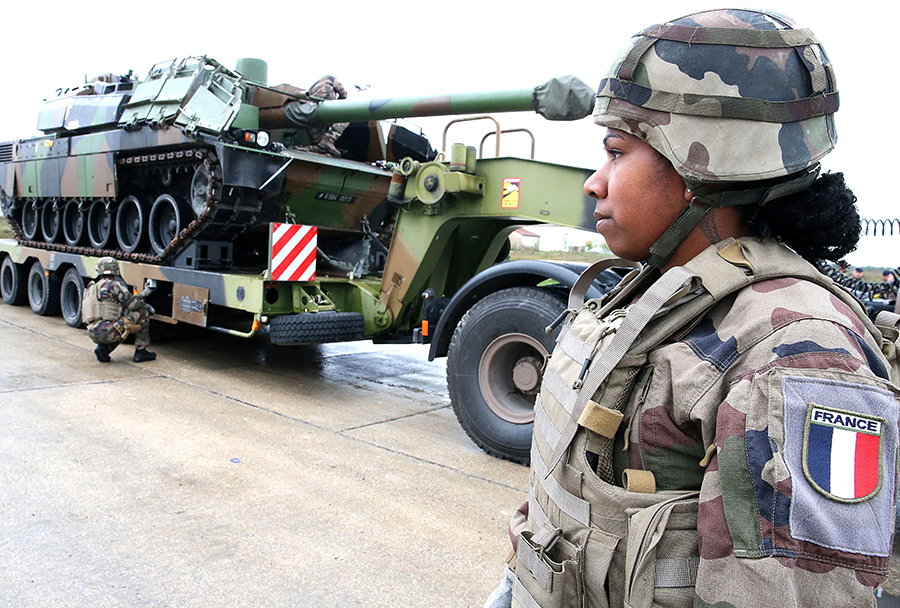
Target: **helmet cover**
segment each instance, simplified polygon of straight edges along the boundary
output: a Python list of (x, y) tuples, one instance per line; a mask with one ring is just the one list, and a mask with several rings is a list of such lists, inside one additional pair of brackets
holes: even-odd
[(833, 70), (823, 49), (810, 30), (795, 29), (790, 19), (772, 12), (719, 9), (697, 13), (640, 31), (619, 55), (607, 77), (601, 83), (593, 114), (596, 124), (631, 133), (648, 143), (668, 159), (688, 182), (741, 182), (763, 180), (793, 174), (813, 166), (834, 147), (837, 139), (833, 116), (839, 105)]
[(107, 256), (100, 259), (97, 264), (95, 274), (98, 276), (116, 276), (120, 275), (120, 269), (117, 261), (111, 257)]

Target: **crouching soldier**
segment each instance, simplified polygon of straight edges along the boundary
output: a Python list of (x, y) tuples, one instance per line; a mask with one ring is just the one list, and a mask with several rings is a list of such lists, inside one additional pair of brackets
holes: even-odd
[(83, 294), (82, 315), (87, 327), (89, 336), (97, 346), (94, 351), (99, 362), (111, 362), (110, 353), (131, 334), (135, 334), (135, 349), (133, 362), (153, 361), (157, 355), (147, 350), (149, 343), (149, 322), (153, 309), (143, 299), (147, 294), (132, 295), (131, 291), (121, 276), (118, 262), (112, 256), (99, 259), (96, 270), (97, 279), (88, 286)]

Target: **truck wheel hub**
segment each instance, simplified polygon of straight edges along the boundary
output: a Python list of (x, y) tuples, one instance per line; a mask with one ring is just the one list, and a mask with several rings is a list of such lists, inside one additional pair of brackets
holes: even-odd
[(523, 392), (530, 393), (536, 390), (541, 381), (541, 364), (535, 356), (525, 356), (516, 363), (513, 369), (513, 380), (517, 389)]
[(523, 333), (510, 333), (500, 336), (488, 345), (480, 360), (478, 370), (478, 383), (486, 403), (493, 413), (505, 421), (515, 424), (528, 424), (534, 420), (534, 402), (536, 391), (541, 381), (541, 362), (548, 354), (547, 349), (533, 337)]

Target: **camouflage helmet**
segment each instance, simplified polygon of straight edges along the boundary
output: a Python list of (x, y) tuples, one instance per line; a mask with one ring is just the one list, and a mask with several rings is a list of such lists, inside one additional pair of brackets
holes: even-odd
[(795, 29), (790, 19), (772, 12), (721, 9), (701, 12), (643, 30), (627, 45), (600, 86), (594, 110), (595, 123), (628, 132), (645, 141), (667, 158), (688, 183), (758, 181), (793, 174), (812, 167), (834, 147), (837, 137), (832, 116), (839, 106), (833, 71), (824, 51), (810, 30)]
[(809, 188), (818, 176), (818, 160), (834, 148), (837, 138), (833, 117), (839, 105), (833, 70), (821, 45), (810, 30), (795, 29), (791, 20), (778, 14), (753, 10), (721, 9), (700, 12), (642, 30), (620, 54), (606, 78), (601, 81), (594, 109), (594, 121), (599, 125), (624, 131), (648, 143), (670, 161), (694, 194), (691, 202), (654, 245), (646, 262), (662, 269), (683, 240), (711, 208), (739, 205), (759, 205)]
[(95, 274), (98, 276), (110, 275), (108, 276), (116, 276), (120, 275), (120, 270), (118, 262), (113, 258), (108, 256), (100, 259), (97, 264)]

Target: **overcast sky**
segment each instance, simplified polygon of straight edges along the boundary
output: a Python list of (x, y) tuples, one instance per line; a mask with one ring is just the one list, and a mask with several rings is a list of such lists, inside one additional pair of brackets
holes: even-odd
[[(4, 93), (0, 101), (0, 142), (33, 135), (40, 103), (58, 87), (70, 86), (102, 72), (125, 73), (130, 69), (143, 76), (154, 63), (177, 57), (206, 54), (233, 68), (238, 57), (257, 57), (269, 62), (269, 84), (286, 82), (306, 88), (324, 73), (336, 73), (354, 97), (380, 97), (533, 87), (557, 75), (574, 74), (595, 88), (618, 50), (635, 33), (646, 26), (718, 5), (677, 0), (629, 2), (576, 1), (532, 4), (487, 1), (454, 3), (314, 1), (244, 3), (241, 11), (229, 11), (230, 3), (185, 1), (146, 4), (104, 0), (89, 2), (17, 2), (7, 9), (4, 21)], [(798, 0), (779, 0), (768, 5), (816, 32), (835, 66), (842, 104), (837, 116), (839, 147), (822, 162), (825, 169), (842, 172), (858, 196), (861, 216), (876, 219), (899, 218), (894, 142), (900, 140), (900, 133), (891, 104), (897, 99), (896, 58), (900, 50), (889, 28), (900, 21), (897, 2), (881, 4), (877, 11), (864, 3)], [(535, 116), (515, 114), (499, 117), (503, 128), (528, 127), (537, 133), (536, 158), (592, 168), (603, 161), (601, 146), (603, 131), (586, 119), (572, 123), (552, 123)], [(847, 258), (853, 264), (900, 266), (900, 234), (893, 237), (864, 238), (860, 249)], [(439, 149), (444, 120), (415, 120)], [(451, 130), (450, 140), (477, 145), (486, 129), (480, 128), (477, 135)], [(501, 153), (527, 154), (529, 144), (506, 139)], [(371, 87), (358, 94), (353, 85)]]

